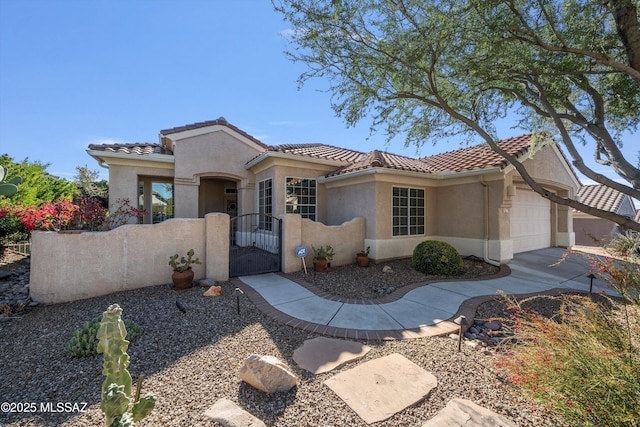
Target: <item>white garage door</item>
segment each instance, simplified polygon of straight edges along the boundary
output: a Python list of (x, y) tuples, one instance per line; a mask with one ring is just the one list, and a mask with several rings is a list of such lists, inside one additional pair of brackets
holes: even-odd
[(550, 201), (527, 189), (518, 187), (512, 204), (511, 217), (511, 237), (513, 241), (513, 252), (518, 253), (548, 247), (551, 245), (551, 222)]

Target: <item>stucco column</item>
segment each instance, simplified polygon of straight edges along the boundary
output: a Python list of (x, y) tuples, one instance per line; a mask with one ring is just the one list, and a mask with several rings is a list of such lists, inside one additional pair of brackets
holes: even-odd
[(564, 247), (570, 247), (575, 245), (575, 234), (573, 231), (573, 212), (571, 208), (563, 205), (556, 205), (557, 219), (557, 230), (555, 242), (557, 246)]
[(230, 216), (224, 213), (210, 213), (205, 215), (206, 255), (206, 278), (218, 281), (229, 281), (229, 250), (230, 252), (229, 242)]
[(290, 215), (284, 214), (279, 216), (282, 220), (282, 271), (285, 273), (290, 273), (298, 271), (301, 269), (301, 259), (295, 255), (295, 248), (301, 244), (302, 244), (302, 218), (300, 215), (288, 214)]

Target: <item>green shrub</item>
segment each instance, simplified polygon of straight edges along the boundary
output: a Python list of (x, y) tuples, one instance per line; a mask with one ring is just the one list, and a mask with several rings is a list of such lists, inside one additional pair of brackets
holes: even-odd
[(463, 274), (465, 270), (464, 262), (455, 248), (446, 242), (428, 240), (417, 245), (413, 252), (412, 263), (413, 268), (426, 274), (454, 276)]
[[(64, 353), (73, 357), (83, 357), (97, 354), (97, 346), (98, 342), (97, 335), (102, 316), (99, 316), (89, 322), (85, 322), (82, 328), (76, 330), (74, 335), (65, 348)], [(124, 321), (127, 332), (127, 338), (130, 342), (134, 340), (143, 333), (143, 328), (134, 322), (129, 320)]]

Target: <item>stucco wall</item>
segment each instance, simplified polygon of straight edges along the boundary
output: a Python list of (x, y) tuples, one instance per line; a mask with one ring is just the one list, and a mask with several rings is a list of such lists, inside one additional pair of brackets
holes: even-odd
[(566, 164), (559, 159), (562, 156), (557, 147), (548, 146), (534, 154), (531, 158), (523, 162), (524, 166), (528, 173), (542, 184), (552, 183), (557, 188), (572, 189), (572, 192), (567, 196), (574, 197), (578, 189), (575, 177)]
[[(574, 218), (575, 242), (576, 245), (592, 246), (599, 246), (610, 241), (612, 233), (617, 224), (608, 220), (592, 217), (590, 218)], [(595, 242), (593, 238), (597, 239)]]
[(365, 234), (365, 219), (361, 217), (355, 218), (340, 225), (328, 226), (321, 223), (302, 218), (298, 215), (281, 215), (283, 222), (282, 268), (285, 273), (297, 271), (303, 268), (301, 259), (295, 255), (295, 248), (303, 244), (308, 250), (308, 254), (305, 260), (307, 268), (312, 268), (313, 255), (312, 246), (316, 247), (330, 245), (335, 249), (335, 256), (331, 262), (332, 266), (344, 265), (354, 263), (356, 254), (363, 249), (363, 245)]
[(114, 206), (117, 199), (129, 199), (131, 206), (138, 207), (138, 184), (140, 176), (149, 177), (171, 178), (173, 175), (173, 170), (172, 166), (167, 168), (153, 167), (143, 167), (127, 165), (111, 165), (109, 168), (109, 202), (110, 206)]
[(172, 219), (155, 225), (126, 225), (107, 232), (85, 232), (74, 234), (50, 232), (34, 232), (32, 238), (30, 293), (33, 300), (45, 303), (56, 303), (98, 296), (148, 286), (171, 283), (172, 270), (168, 264), (169, 257), (175, 253), (184, 254), (192, 248), (203, 264), (193, 266), (196, 279), (208, 277), (218, 280), (228, 280), (228, 243), (229, 217), (225, 214), (209, 214), (206, 219)]

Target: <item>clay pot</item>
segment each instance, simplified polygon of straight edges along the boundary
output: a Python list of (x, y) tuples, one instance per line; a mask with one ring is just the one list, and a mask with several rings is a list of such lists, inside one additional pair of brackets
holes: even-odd
[(194, 276), (194, 271), (190, 268), (183, 272), (174, 271), (172, 275), (172, 280), (174, 284), (174, 289), (187, 289), (192, 287)]
[(360, 253), (356, 255), (356, 262), (358, 266), (363, 267), (367, 267), (369, 264), (369, 257), (368, 255), (363, 253)]
[(314, 268), (316, 272), (322, 272), (326, 270), (327, 266), (327, 259), (323, 257), (318, 257), (317, 256), (315, 264), (314, 262)]

